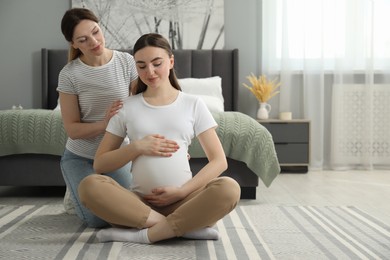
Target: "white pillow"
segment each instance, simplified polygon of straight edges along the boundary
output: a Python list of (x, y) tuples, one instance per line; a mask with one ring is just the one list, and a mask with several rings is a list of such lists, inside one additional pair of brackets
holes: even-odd
[(224, 106), (223, 102), (221, 102), (219, 98), (211, 96), (205, 95), (195, 95), (198, 96), (203, 100), (210, 112), (224, 112)]
[(218, 76), (213, 77), (205, 78), (187, 78), (177, 79), (180, 85), (183, 92), (200, 96), (204, 101), (211, 112), (224, 112), (224, 99), (222, 93), (222, 79)]

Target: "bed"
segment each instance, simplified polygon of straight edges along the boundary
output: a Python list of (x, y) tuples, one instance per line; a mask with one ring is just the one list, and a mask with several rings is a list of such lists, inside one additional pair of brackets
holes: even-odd
[[(271, 135), (267, 130), (252, 118), (237, 111), (238, 84), (238, 49), (231, 50), (174, 50), (176, 74), (180, 80), (208, 80), (217, 77), (221, 83), (223, 102), (223, 111), (212, 111), (214, 117), (219, 125), (217, 132), (221, 140), (228, 159), (229, 168), (224, 174), (232, 177), (237, 180), (241, 187), (242, 192), (241, 199), (255, 199), (259, 179), (268, 187), (280, 172), (280, 168)], [(58, 94), (56, 90), (59, 72), (67, 61), (67, 49), (42, 49), (42, 105), (41, 109), (6, 110), (0, 112), (0, 167), (1, 171), (0, 186), (65, 186), (60, 169), (59, 162), (67, 138), (62, 123), (60, 111), (56, 110), (58, 98)], [(194, 140), (189, 151), (191, 157), (190, 162), (192, 170), (195, 174), (207, 161), (198, 141)]]

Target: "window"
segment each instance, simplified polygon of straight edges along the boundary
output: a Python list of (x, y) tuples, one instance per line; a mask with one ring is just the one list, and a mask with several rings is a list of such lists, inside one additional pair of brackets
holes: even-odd
[(390, 33), (388, 29), (390, 22), (390, 0), (263, 0), (263, 27), (262, 34), (264, 51), (272, 58), (277, 60), (284, 59), (290, 59), (293, 64), (295, 60), (297, 67), (300, 59), (315, 60), (321, 59), (327, 66), (331, 66), (340, 59), (359, 69), (366, 64), (366, 60), (371, 58), (380, 59), (375, 65), (380, 66), (380, 62), (390, 58)]

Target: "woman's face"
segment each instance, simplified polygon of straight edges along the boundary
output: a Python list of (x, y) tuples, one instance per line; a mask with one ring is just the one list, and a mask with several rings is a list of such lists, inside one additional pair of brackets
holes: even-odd
[(137, 51), (134, 56), (136, 62), (138, 75), (143, 82), (149, 87), (155, 88), (164, 85), (169, 84), (169, 77), (170, 69), (172, 69), (174, 64), (173, 56), (169, 57), (168, 53), (162, 48), (148, 46), (144, 48)]
[(98, 56), (102, 54), (104, 50), (105, 46), (105, 40), (101, 30), (99, 26), (96, 22), (89, 20), (82, 20), (75, 28), (73, 34), (72, 46), (76, 49), (78, 49), (85, 55), (90, 56), (88, 55)]

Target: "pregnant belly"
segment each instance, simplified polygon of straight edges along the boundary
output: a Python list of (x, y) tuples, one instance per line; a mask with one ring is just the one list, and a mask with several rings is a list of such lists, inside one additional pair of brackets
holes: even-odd
[(150, 194), (153, 188), (167, 186), (174, 186), (179, 187), (192, 178), (192, 174), (190, 168), (186, 149), (181, 148), (170, 157), (146, 156), (140, 156), (132, 163), (132, 173), (133, 177), (132, 182), (132, 190), (142, 194)]

